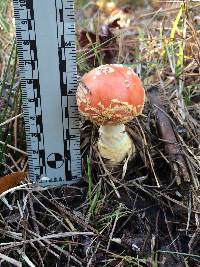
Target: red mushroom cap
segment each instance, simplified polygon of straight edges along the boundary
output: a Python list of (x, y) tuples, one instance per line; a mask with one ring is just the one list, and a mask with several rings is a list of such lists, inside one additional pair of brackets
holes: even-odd
[(136, 73), (129, 67), (118, 64), (106, 64), (92, 70), (88, 73), (84, 75), (80, 84), (77, 90), (77, 102), (80, 113), (92, 121), (100, 125), (112, 125), (122, 123), (129, 121), (141, 113), (143, 109), (145, 96), (145, 92), (140, 79)]

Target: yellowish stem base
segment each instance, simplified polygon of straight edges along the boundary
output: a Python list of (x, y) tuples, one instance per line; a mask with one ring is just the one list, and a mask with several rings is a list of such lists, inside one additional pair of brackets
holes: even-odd
[(100, 126), (99, 130), (99, 134), (98, 147), (100, 153), (103, 158), (110, 160), (110, 163), (115, 165), (123, 161), (126, 157), (134, 154), (135, 152), (135, 146), (125, 130), (125, 125), (123, 124), (117, 124), (119, 125), (109, 126)]

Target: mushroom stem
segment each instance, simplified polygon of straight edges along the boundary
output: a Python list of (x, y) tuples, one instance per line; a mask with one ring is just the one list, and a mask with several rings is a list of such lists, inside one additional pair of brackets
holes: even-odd
[(134, 153), (135, 151), (135, 146), (129, 136), (125, 130), (125, 125), (123, 124), (118, 124), (116, 125), (104, 125), (100, 126), (99, 130), (99, 134), (98, 147), (100, 153), (103, 158), (110, 160), (110, 163), (114, 165), (120, 163), (123, 159), (124, 161), (125, 157), (130, 155)]

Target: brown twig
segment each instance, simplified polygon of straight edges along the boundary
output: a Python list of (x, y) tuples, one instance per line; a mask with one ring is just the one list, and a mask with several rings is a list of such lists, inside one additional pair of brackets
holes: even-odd
[(182, 151), (181, 145), (178, 141), (176, 137), (174, 129), (170, 120), (170, 118), (168, 114), (167, 114), (159, 96), (159, 92), (157, 87), (153, 86), (148, 90), (148, 97), (153, 108), (155, 114), (157, 127), (160, 137), (165, 144), (164, 146), (165, 150), (165, 154), (166, 153), (171, 164), (172, 171), (176, 179), (177, 184), (180, 184), (182, 179), (185, 181), (189, 182), (190, 180), (189, 172), (188, 171), (187, 164)]

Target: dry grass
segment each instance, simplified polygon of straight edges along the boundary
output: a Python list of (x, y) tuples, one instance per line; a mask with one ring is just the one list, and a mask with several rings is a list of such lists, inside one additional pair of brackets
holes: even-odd
[[(121, 266), (125, 267), (138, 266), (200, 266), (200, 206), (199, 189), (200, 167), (200, 85), (200, 45), (199, 41), (200, 21), (199, 16), (200, 6), (199, 2), (177, 2), (163, 1), (158, 6), (154, 3), (133, 7), (130, 2), (120, 1), (118, 6), (119, 12), (112, 16), (106, 14), (104, 9), (100, 13), (94, 4), (82, 2), (82, 10), (77, 9), (77, 30), (83, 41), (79, 37), (78, 54), (79, 75), (92, 67), (110, 60), (131, 66), (142, 77), (147, 94), (145, 109), (142, 115), (127, 125), (127, 131), (135, 142), (138, 152), (135, 159), (110, 172), (95, 147), (98, 136), (98, 129), (88, 121), (84, 122), (81, 129), (82, 143), (81, 148), (83, 159), (83, 181), (75, 186), (51, 189), (45, 189), (32, 185), (29, 180), (5, 194), (0, 203), (0, 261), (2, 266)], [(1, 140), (4, 144), (1, 148), (1, 174), (5, 175), (9, 172), (26, 170), (27, 166), (23, 131), (23, 125), (21, 117), (20, 89), (13, 92), (13, 88), (18, 88), (19, 75), (15, 68), (15, 57), (13, 53), (6, 77), (2, 75), (2, 84), (9, 87), (15, 101), (9, 104), (5, 95), (1, 113), (5, 114), (0, 120)], [(165, 147), (167, 140), (163, 140), (160, 135), (155, 114), (155, 107), (149, 100), (149, 89), (153, 86), (157, 86), (164, 111), (171, 124), (177, 139), (177, 145), (185, 160), (185, 167), (188, 175), (181, 175), (173, 166), (170, 156), (166, 154)], [(121, 29), (111, 22), (114, 18), (120, 21)], [(84, 30), (97, 32), (82, 35)], [(109, 32), (105, 38), (105, 26)], [(3, 70), (8, 65), (3, 62)], [(9, 62), (6, 56), (4, 62)]]

